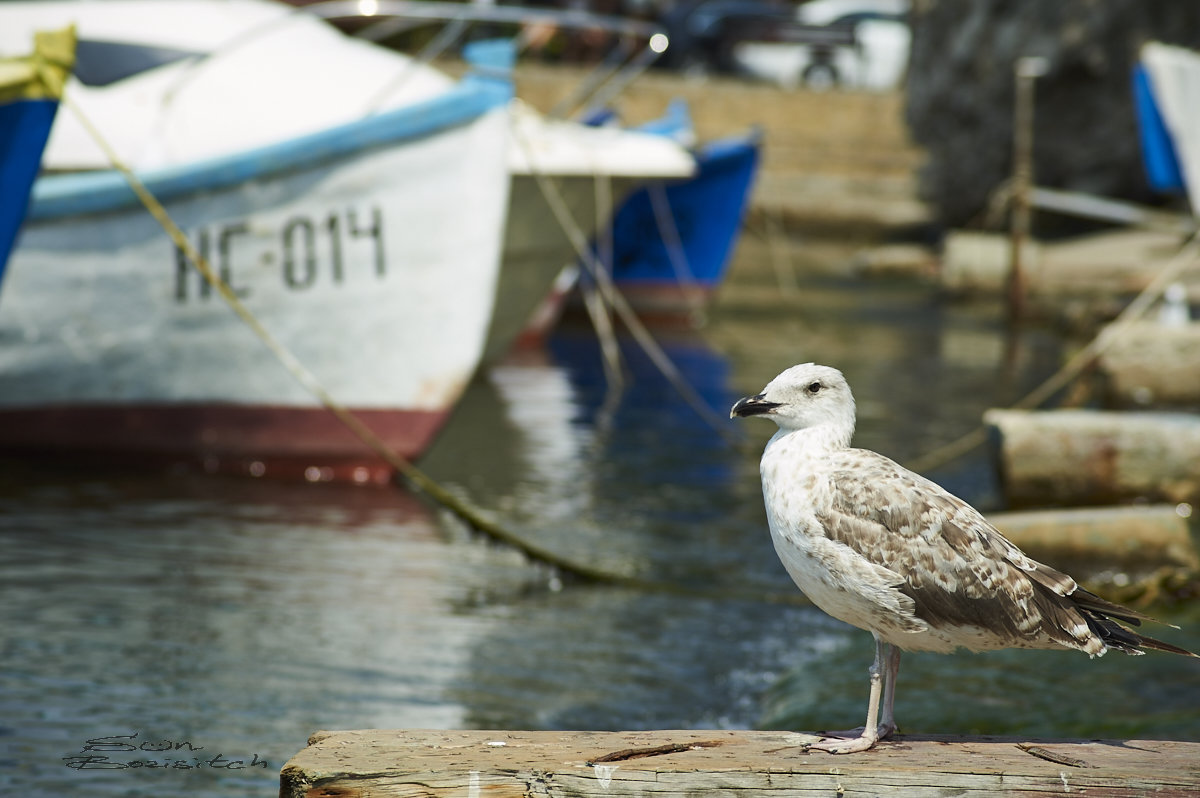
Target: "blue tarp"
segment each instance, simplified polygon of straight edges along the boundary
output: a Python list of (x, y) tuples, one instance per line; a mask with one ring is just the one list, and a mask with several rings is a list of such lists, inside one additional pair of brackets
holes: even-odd
[(1138, 124), (1139, 137), (1144, 167), (1151, 188), (1160, 193), (1179, 194), (1185, 193), (1186, 187), (1175, 146), (1155, 99), (1149, 74), (1143, 65), (1139, 64), (1134, 67), (1133, 80), (1134, 106)]

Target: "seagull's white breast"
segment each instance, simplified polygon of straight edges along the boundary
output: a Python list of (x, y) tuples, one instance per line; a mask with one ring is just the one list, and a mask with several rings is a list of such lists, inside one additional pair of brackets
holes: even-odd
[(824, 612), (851, 625), (874, 632), (887, 639), (899, 636), (905, 638), (928, 629), (927, 625), (915, 617), (912, 601), (896, 589), (902, 578), (885, 568), (872, 563), (845, 545), (827, 537), (818, 518), (831, 504), (833, 487), (821, 472), (820, 461), (826, 454), (822, 447), (807, 445), (803, 438), (794, 434), (776, 435), (766, 447), (760, 466), (768, 522), (775, 550), (786, 570), (803, 593)]

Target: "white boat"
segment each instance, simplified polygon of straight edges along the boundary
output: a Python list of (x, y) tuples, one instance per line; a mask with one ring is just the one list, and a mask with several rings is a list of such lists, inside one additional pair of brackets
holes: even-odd
[[(696, 174), (697, 162), (681, 143), (649, 132), (616, 127), (602, 128), (558, 116), (549, 117), (533, 110), (518, 97), (514, 100), (509, 155), (512, 183), (498, 296), (484, 361), (494, 362), (504, 355), (522, 331), (546, 326), (534, 318), (565, 270), (578, 262), (580, 242), (585, 244), (610, 224), (614, 212), (632, 192), (648, 184), (684, 180)], [(308, 4), (308, 0), (290, 0), (309, 11), (331, 19), (355, 18), (360, 24), (365, 6), (380, 22), (358, 30), (366, 39), (383, 39), (419, 19), (482, 22), (513, 26), (605, 29), (628, 41), (645, 41), (645, 48), (613, 53), (560, 103), (564, 114), (576, 108), (586, 111), (605, 105), (639, 75), (668, 44), (658, 27), (631, 18), (609, 17), (579, 11), (477, 3), (415, 2), (408, 0), (330, 0)], [(449, 49), (454, 40), (441, 42)]]
[[(0, 54), (20, 48), (33, 30), (75, 24), (79, 33), (78, 66), (65, 94), (87, 114), (256, 317), (331, 393), (404, 457), (419, 456), (450, 412), (480, 360), (495, 295), (508, 197), (511, 81), (493, 74), (471, 74), (458, 82), (370, 43), (348, 39), (320, 20), (259, 0), (112, 1), (108, 2), (6, 2), (0, 5)], [(0, 453), (197, 463), (209, 470), (324, 480), (383, 481), (391, 471), (311, 395), (189, 266), (66, 108), (54, 126), (26, 221), (0, 289)]]

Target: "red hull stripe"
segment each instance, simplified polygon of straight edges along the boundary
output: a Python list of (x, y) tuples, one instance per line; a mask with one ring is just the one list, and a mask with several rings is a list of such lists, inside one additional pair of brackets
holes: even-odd
[[(169, 405), (79, 405), (0, 411), (0, 452), (58, 457), (101, 458), (112, 462), (157, 464), (174, 463), (196, 464), (206, 470), (319, 481), (387, 481), (392, 470), (326, 409), (208, 404), (177, 404)], [(423, 453), (449, 414), (444, 411), (413, 411), (362, 409), (351, 411), (400, 455), (411, 460)]]

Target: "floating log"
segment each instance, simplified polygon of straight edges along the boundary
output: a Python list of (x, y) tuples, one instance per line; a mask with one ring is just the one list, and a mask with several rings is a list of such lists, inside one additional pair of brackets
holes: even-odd
[[(1116, 315), (1130, 298), (1144, 289), (1180, 249), (1180, 236), (1157, 230), (1121, 230), (1090, 235), (1058, 242), (1026, 241), (1022, 250), (1022, 279), (1030, 317), (1088, 326)], [(999, 296), (1006, 290), (1011, 255), (1008, 235), (967, 231), (952, 231), (945, 236), (941, 260), (940, 284), (949, 294), (971, 296)], [(1194, 271), (1181, 279), (1185, 294), (1192, 303), (1200, 302), (1200, 279)]]
[(1200, 405), (1200, 323), (1165, 325), (1152, 320), (1127, 326), (1108, 346), (1098, 359), (1098, 368), (1105, 381), (1106, 393), (1109, 403), (1121, 407), (1147, 406)]
[(878, 795), (919, 798), (949, 796), (997, 796), (1069, 794), (1115, 796), (1193, 796), (1200, 793), (1200, 742), (1031, 740), (1021, 738), (900, 736), (865, 753), (835, 756), (802, 748), (814, 736), (788, 732), (754, 731), (535, 732), (521, 731), (363, 731), (318, 732), (282, 769), (280, 798), (371, 796), (409, 798), (682, 798), (737, 796), (741, 798)]
[[(981, 294), (998, 295), (1006, 288), (1010, 266), (1010, 241), (1007, 235), (983, 232), (952, 230), (944, 238), (940, 274), (942, 287), (951, 293), (973, 295)], [(1042, 261), (1042, 246), (1038, 243), (1027, 238), (1022, 244), (1021, 258), (1027, 291), (1035, 292), (1040, 284)]]
[(1060, 567), (1075, 563), (1107, 568), (1118, 568), (1126, 572), (1151, 571), (1166, 567), (1200, 571), (1200, 555), (1189, 525), (1190, 507), (1172, 504), (1096, 507), (997, 513), (988, 515), (988, 519), (1008, 538), (1033, 557)]
[(1065, 409), (1044, 411), (988, 410), (983, 416), (998, 442), (998, 467), (1006, 498), (1015, 507), (1067, 505), (1099, 505), (1136, 500), (1196, 503), (1200, 496), (1200, 416), (1184, 413), (1144, 411), (1128, 412)]

